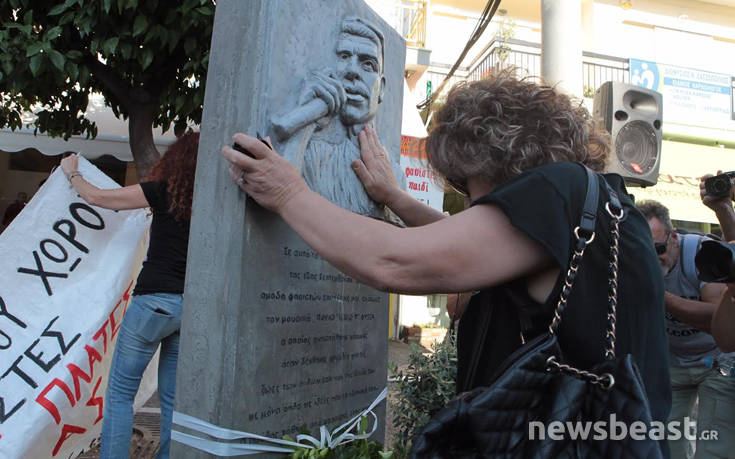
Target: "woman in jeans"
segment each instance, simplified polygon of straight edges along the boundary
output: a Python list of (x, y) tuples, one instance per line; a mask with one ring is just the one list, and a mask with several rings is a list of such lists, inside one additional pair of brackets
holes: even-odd
[[(410, 294), (476, 292), (461, 319), (458, 336), (458, 390), (463, 391), (489, 384), (497, 367), (521, 344), (521, 330), (526, 341), (548, 329), (565, 278), (587, 191), (586, 166), (600, 173), (609, 156), (609, 137), (596, 129), (582, 104), (550, 87), (515, 77), (511, 71), (500, 71), (486, 79), (456, 86), (433, 117), (433, 127), (425, 143), (430, 167), (449, 184), (470, 198), (471, 207), (448, 218), (415, 200), (397, 186), (385, 152), (373, 128), (366, 126), (359, 134), (362, 158), (351, 165), (373, 199), (390, 207), (410, 228), (401, 228), (346, 211), (310, 190), (291, 164), (252, 136), (234, 134), (234, 140), (255, 155), (251, 158), (225, 145), (221, 152), (230, 165), (230, 175), (240, 188), (264, 207), (280, 215), (316, 252), (344, 273), (379, 290)], [(639, 367), (654, 421), (667, 422), (671, 402), (663, 303), (664, 288), (648, 225), (633, 204), (619, 175), (609, 174), (604, 177), (620, 198), (625, 215), (620, 225), (617, 333), (616, 349), (619, 355), (632, 354)], [(611, 233), (605, 207), (607, 192), (601, 180), (595, 241), (588, 246), (558, 334), (568, 364), (587, 370), (604, 359)], [(486, 321), (489, 308), (494, 314)]]
[(133, 424), (133, 401), (138, 390), (143, 372), (160, 344), (161, 348), (158, 372), (158, 391), (161, 408), (161, 442), (157, 458), (168, 458), (169, 454), (180, 324), (193, 190), (199, 136), (199, 132), (189, 132), (174, 142), (154, 165), (143, 183), (104, 191), (87, 182), (77, 169), (78, 159), (75, 154), (62, 159), (61, 166), (75, 190), (90, 204), (113, 210), (125, 210), (151, 207), (153, 215), (148, 252), (117, 337), (105, 399), (100, 458), (128, 458)]

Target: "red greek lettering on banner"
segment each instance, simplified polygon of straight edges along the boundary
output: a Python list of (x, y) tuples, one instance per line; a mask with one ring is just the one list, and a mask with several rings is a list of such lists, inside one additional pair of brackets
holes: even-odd
[(52, 416), (57, 424), (60, 424), (61, 418), (59, 411), (55, 404), (45, 396), (50, 392), (53, 387), (58, 387), (65, 393), (72, 407), (75, 407), (75, 400), (73, 395), (67, 384), (56, 377), (39, 395), (35, 401), (45, 408)]
[(64, 442), (74, 434), (81, 434), (85, 433), (87, 429), (83, 428), (79, 426), (64, 424), (62, 430), (60, 437), (55, 446), (52, 452), (52, 456), (56, 456), (58, 453)]
[(111, 312), (109, 316), (110, 323), (111, 327), (111, 334), (110, 339), (113, 340), (119, 330), (122, 321), (121, 319), (119, 324), (116, 324), (115, 315), (114, 317), (116, 311), (121, 304), (123, 305), (123, 311), (120, 317), (123, 317), (127, 309), (129, 303), (130, 297), (130, 290), (133, 284), (132, 279), (123, 295)]
[(103, 417), (103, 406), (104, 402), (103, 398), (97, 395), (97, 392), (102, 381), (102, 377), (99, 377), (94, 388), (92, 393), (89, 399), (84, 406), (90, 406), (88, 407), (97, 406), (98, 408), (98, 417), (94, 420), (93, 425), (96, 425)]
[(111, 322), (111, 328), (113, 332), (110, 337), (110, 342), (116, 334), (119, 327), (115, 328), (114, 314), (122, 301), (124, 305), (123, 316), (126, 311), (130, 298), (129, 293), (134, 281), (131, 281), (123, 295), (122, 299), (118, 302), (106, 321), (102, 325), (98, 331), (92, 336), (95, 341), (101, 336), (103, 337), (103, 354), (107, 352), (108, 335), (107, 334), (107, 327)]
[(73, 379), (76, 400), (79, 401), (81, 394), (81, 386), (79, 380), (81, 379), (87, 383), (91, 383), (94, 376), (94, 366), (95, 362), (102, 362), (102, 357), (96, 349), (88, 345), (85, 345), (85, 349), (88, 354), (89, 370), (89, 374), (87, 374), (76, 365), (72, 363), (67, 364), (67, 367)]

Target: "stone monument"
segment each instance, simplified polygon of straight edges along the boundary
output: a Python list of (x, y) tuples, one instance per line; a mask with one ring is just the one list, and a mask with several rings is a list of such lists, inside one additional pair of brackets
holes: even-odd
[[(320, 425), (333, 429), (366, 409), (386, 387), (389, 297), (341, 273), (318, 256), (281, 219), (245, 197), (229, 177), (220, 150), (235, 132), (270, 135), (276, 150), (294, 163), (313, 189), (344, 208), (381, 219), (386, 211), (368, 198), (349, 164), (360, 155), (357, 134), (364, 125), (373, 124), (396, 166), (399, 152), (405, 45), (401, 37), (360, 0), (252, 0), (245, 2), (226, 0), (218, 2), (210, 57), (194, 199), (177, 377), (176, 416), (203, 421), (217, 427), (279, 439), (285, 435), (296, 436), (304, 427), (318, 439)], [(206, 429), (175, 421), (171, 456), (179, 458), (213, 457), (212, 441), (231, 444), (251, 441), (217, 439)], [(373, 439), (383, 442), (385, 403), (374, 410), (379, 420)]]

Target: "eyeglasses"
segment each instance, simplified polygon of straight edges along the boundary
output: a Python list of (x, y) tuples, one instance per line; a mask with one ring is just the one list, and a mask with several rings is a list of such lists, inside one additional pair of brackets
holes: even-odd
[(669, 241), (671, 237), (671, 233), (670, 231), (667, 235), (666, 241), (664, 242), (654, 242), (655, 252), (659, 255), (666, 253)]
[(455, 181), (449, 178), (446, 178), (446, 182), (457, 192), (460, 194), (465, 196), (469, 196), (469, 194), (466, 185)]

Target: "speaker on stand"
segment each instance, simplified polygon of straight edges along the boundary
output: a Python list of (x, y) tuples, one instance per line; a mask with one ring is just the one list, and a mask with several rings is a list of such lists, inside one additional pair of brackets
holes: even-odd
[(593, 105), (593, 117), (602, 124), (611, 136), (611, 154), (606, 172), (619, 173), (628, 185), (651, 186), (656, 184), (660, 165), (662, 138), (662, 97), (659, 92), (624, 83), (608, 81), (602, 84), (595, 94)]

